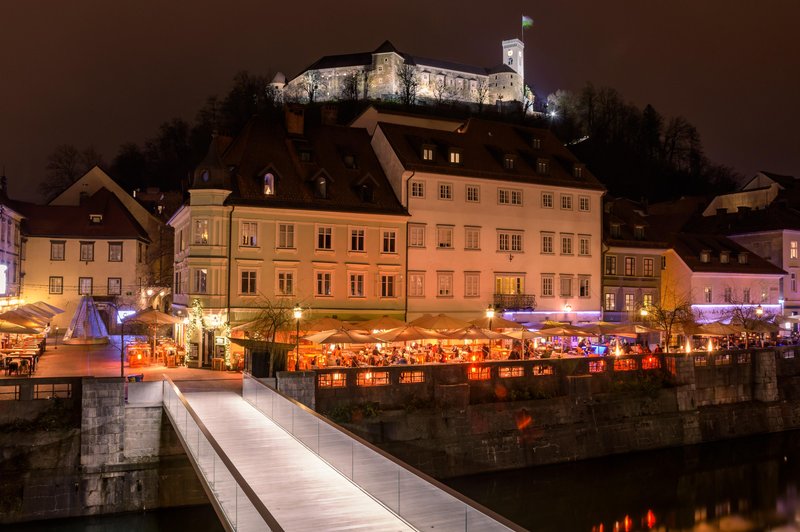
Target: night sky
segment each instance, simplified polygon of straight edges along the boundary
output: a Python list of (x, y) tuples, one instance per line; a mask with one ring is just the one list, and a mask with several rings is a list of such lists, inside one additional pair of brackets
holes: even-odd
[(526, 32), (526, 80), (542, 96), (559, 89), (578, 89), (587, 81), (616, 88), (626, 99), (639, 106), (649, 103), (665, 116), (682, 115), (699, 128), (709, 158), (749, 176), (761, 169), (800, 177), (800, 40), (797, 35), (800, 7), (798, 0), (770, 0), (759, 5), (743, 0), (712, 0), (632, 1), (560, 0), (556, 2), (501, 1), (481, 4), (450, 0), (390, 2), (302, 2), (174, 0), (108, 1), (69, 0), (3, 1), (0, 16), (0, 163), (6, 167), (11, 196), (38, 200), (34, 189), (43, 176), (47, 156), (57, 144), (94, 145), (110, 163), (122, 141), (140, 142), (155, 134), (160, 123), (176, 115), (191, 121), (209, 94), (225, 95), (235, 73), (243, 69), (268, 76), (279, 70), (291, 77), (323, 55), (373, 50), (388, 38), (402, 52), (490, 67), (501, 62), (500, 40), (519, 36), (521, 14), (532, 16), (535, 26)]

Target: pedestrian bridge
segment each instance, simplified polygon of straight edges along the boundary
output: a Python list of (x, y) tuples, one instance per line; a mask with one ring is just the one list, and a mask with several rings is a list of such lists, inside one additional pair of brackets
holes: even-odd
[(501, 531), (522, 529), (335, 425), (313, 411), (245, 374), (242, 396), (232, 392), (208, 392), (184, 393), (168, 378), (162, 383), (164, 408), (224, 527), (229, 530), (300, 530), (329, 531), (340, 530), (401, 531)]

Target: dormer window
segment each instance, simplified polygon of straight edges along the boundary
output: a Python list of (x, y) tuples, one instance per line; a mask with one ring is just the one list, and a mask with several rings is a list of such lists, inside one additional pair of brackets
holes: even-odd
[(268, 196), (274, 195), (275, 191), (275, 176), (269, 172), (263, 175), (263, 195)]
[(505, 169), (509, 170), (513, 170), (515, 166), (515, 158), (514, 156), (510, 154), (506, 154), (505, 156), (504, 154), (503, 164)]
[(89, 216), (89, 220), (91, 224), (98, 224), (102, 223), (103, 219), (103, 218), (102, 214), (90, 214)]
[(535, 149), (541, 149), (541, 139), (539, 138), (534, 137), (533, 139), (532, 137), (532, 148)]
[(747, 264), (748, 262), (748, 254), (745, 252), (740, 252), (738, 255), (738, 263), (741, 264)]
[(425, 161), (433, 161), (434, 159), (434, 147), (432, 146), (423, 146), (422, 151), (422, 159)]
[(537, 173), (543, 175), (549, 174), (549, 160), (545, 158), (538, 158), (537, 161)]
[(345, 167), (349, 169), (356, 169), (357, 167), (355, 157), (352, 155), (348, 154), (343, 157), (343, 162)]
[(298, 152), (298, 156), (301, 162), (305, 162), (307, 163), (312, 161), (312, 154), (310, 150), (301, 150), (299, 151)]
[(374, 188), (366, 183), (359, 186), (359, 195), (362, 202), (369, 203), (374, 203)]
[(723, 251), (721, 252), (720, 253), (720, 263), (726, 264), (730, 262), (730, 253), (727, 251)]
[(711, 256), (711, 252), (707, 250), (704, 250), (700, 252), (700, 259), (701, 263), (709, 263), (710, 261)]
[(315, 197), (322, 199), (327, 199), (327, 180), (324, 176), (320, 176), (316, 178), (314, 183), (315, 187)]
[(613, 223), (610, 225), (610, 229), (611, 237), (614, 238), (620, 238), (621, 234), (621, 225), (618, 223)]
[(583, 169), (582, 165), (577, 164), (573, 166), (573, 176), (576, 178), (582, 178), (583, 173)]
[(461, 152), (458, 150), (450, 150), (449, 155), (449, 162), (452, 164), (460, 164), (461, 162)]
[(643, 240), (645, 237), (645, 227), (642, 225), (638, 225), (634, 226), (634, 238), (638, 240)]

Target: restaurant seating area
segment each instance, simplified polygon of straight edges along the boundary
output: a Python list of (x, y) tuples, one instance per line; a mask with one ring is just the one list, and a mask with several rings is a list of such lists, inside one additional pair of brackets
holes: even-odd
[(161, 365), (167, 367), (175, 367), (185, 365), (186, 352), (185, 348), (177, 345), (172, 338), (164, 337), (158, 338), (155, 343), (155, 350), (153, 349), (154, 345), (151, 339), (135, 337), (127, 342), (125, 346), (126, 360), (131, 368), (154, 365)]

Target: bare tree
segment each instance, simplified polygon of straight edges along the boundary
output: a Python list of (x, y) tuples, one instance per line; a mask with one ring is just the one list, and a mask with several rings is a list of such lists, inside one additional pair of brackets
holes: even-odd
[(278, 354), (276, 349), (278, 342), (275, 340), (279, 332), (288, 333), (291, 329), (293, 321), (291, 309), (286, 298), (280, 298), (272, 300), (262, 295), (259, 302), (260, 311), (253, 322), (252, 330), (255, 338), (263, 340), (267, 343), (269, 351), (269, 378), (274, 376), (276, 362), (278, 357), (284, 358), (285, 354), (283, 350)]
[(308, 103), (313, 104), (316, 98), (316, 93), (319, 87), (320, 79), (320, 74), (316, 71), (308, 71), (305, 75), (301, 85), (303, 91)]
[(402, 104), (409, 106), (414, 104), (416, 100), (417, 91), (419, 84), (415, 68), (411, 65), (405, 63), (398, 69), (398, 76), (400, 83), (400, 96)]
[(489, 82), (485, 79), (478, 79), (476, 86), (476, 100), (478, 107), (479, 112), (482, 112), (485, 104), (488, 97), (489, 87)]
[(762, 334), (766, 332), (772, 332), (775, 328), (773, 322), (776, 316), (770, 313), (764, 312), (760, 305), (751, 303), (746, 303), (735, 297), (731, 299), (727, 315), (730, 319), (731, 324), (742, 328), (745, 333), (745, 348), (749, 347), (749, 335), (752, 333)]
[(691, 328), (694, 324), (694, 316), (689, 298), (682, 294), (678, 294), (674, 288), (667, 288), (662, 290), (659, 298), (645, 309), (647, 312), (647, 318), (653, 327), (660, 330), (664, 335), (664, 348), (667, 353), (669, 350), (670, 339), (674, 331), (680, 329), (685, 330)]
[(70, 144), (58, 145), (48, 157), (45, 178), (39, 185), (39, 191), (48, 202), (95, 166), (105, 166), (103, 159), (93, 146), (89, 146), (82, 151)]
[(359, 98), (359, 78), (358, 73), (354, 72), (344, 76), (342, 80), (341, 99), (345, 101), (357, 101)]
[(446, 79), (443, 77), (435, 81), (432, 86), (432, 89), (437, 105), (440, 106), (446, 101), (450, 100), (452, 98), (453, 94), (452, 88), (446, 83)]

